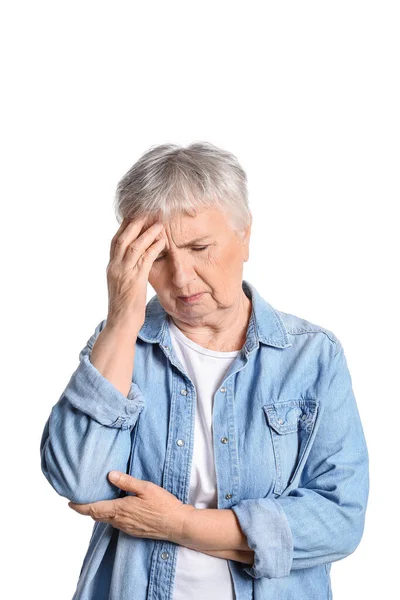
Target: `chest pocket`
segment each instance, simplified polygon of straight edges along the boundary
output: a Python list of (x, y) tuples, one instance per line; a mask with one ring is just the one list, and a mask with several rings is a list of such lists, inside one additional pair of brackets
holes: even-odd
[(280, 495), (293, 480), (299, 471), (304, 465), (307, 449), (314, 429), (319, 403), (316, 399), (291, 399), (286, 401), (279, 401), (267, 404), (263, 406), (272, 439), (276, 471), (276, 476), (274, 486), (274, 493)]

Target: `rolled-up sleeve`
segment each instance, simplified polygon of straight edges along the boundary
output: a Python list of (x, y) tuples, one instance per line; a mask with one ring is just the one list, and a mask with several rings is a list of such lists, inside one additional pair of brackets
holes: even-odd
[(126, 472), (129, 461), (133, 429), (144, 406), (144, 399), (140, 389), (136, 383), (132, 382), (127, 398), (91, 364), (90, 355), (94, 344), (105, 323), (104, 319), (96, 328), (94, 333), (79, 354), (79, 364), (57, 402), (52, 409), (43, 431), (40, 444), (41, 466), (43, 474), (58, 494), (76, 503), (85, 503), (118, 497), (119, 490), (108, 481), (107, 474), (111, 469)]
[(291, 570), (308, 568), (342, 559), (353, 552), (360, 543), (363, 534), (369, 491), (369, 459), (366, 441), (352, 386), (352, 382), (343, 348), (339, 341), (337, 351), (332, 357), (324, 379), (323, 390), (320, 394), (321, 400), (320, 423), (296, 488), (291, 486), (279, 496), (242, 500), (232, 507), (247, 538), (248, 545), (255, 552), (253, 565), (243, 565), (243, 570), (254, 578), (275, 578), (288, 576)]

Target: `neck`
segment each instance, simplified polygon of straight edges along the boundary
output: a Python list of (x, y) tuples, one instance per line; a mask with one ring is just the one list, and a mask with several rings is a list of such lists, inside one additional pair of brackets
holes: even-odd
[(229, 310), (225, 311), (216, 322), (206, 322), (194, 325), (189, 324), (174, 318), (173, 321), (183, 334), (196, 343), (208, 349), (218, 351), (226, 352), (240, 350), (243, 346), (246, 339), (246, 335), (249, 321), (251, 315), (252, 305), (251, 301), (242, 290), (237, 302)]

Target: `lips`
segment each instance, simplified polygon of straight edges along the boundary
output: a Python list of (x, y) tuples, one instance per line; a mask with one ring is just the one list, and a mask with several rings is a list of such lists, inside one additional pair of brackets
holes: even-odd
[(179, 296), (179, 298), (185, 299), (193, 297), (201, 294), (203, 292), (198, 292), (200, 293), (193, 294), (189, 296)]
[(179, 296), (178, 298), (183, 302), (188, 303), (195, 302), (202, 297), (203, 293), (204, 292), (202, 292), (189, 296)]

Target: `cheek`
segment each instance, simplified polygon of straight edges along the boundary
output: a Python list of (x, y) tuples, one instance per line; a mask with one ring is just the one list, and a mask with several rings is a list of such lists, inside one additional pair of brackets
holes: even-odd
[(218, 271), (229, 272), (236, 271), (237, 267), (239, 254), (237, 248), (228, 247), (223, 249), (221, 248), (215, 253), (210, 255), (209, 259), (207, 261), (207, 265), (211, 268), (217, 269)]
[(210, 271), (218, 271), (222, 269), (224, 262), (220, 252), (215, 252), (208, 255), (208, 256), (204, 257), (200, 260), (196, 260), (196, 265), (200, 269), (206, 269)]

